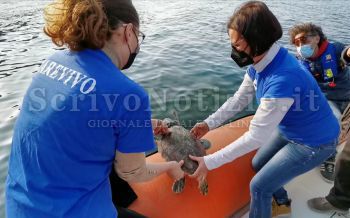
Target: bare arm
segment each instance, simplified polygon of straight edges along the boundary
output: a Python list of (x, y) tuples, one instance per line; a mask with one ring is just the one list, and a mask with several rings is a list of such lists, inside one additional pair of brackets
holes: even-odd
[(167, 126), (162, 120), (157, 119), (153, 119), (151, 120), (152, 124), (152, 127), (154, 135), (159, 135), (168, 134), (169, 132), (169, 130)]
[(134, 183), (139, 182), (144, 182), (149, 181), (158, 176), (166, 172), (174, 179), (177, 180), (183, 177), (185, 173), (181, 170), (181, 166), (183, 163), (183, 161), (179, 162), (174, 161), (158, 163), (146, 163), (145, 153), (122, 153), (117, 151), (115, 156), (114, 167), (116, 171), (120, 178), (124, 179), (125, 181)]

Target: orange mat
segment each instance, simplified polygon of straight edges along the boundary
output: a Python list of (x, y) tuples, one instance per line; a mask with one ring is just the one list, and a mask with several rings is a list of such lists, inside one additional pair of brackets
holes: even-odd
[[(248, 203), (250, 198), (249, 189), (249, 183), (254, 174), (251, 164), (252, 158), (255, 152), (252, 152), (240, 158), (219, 168), (209, 172), (207, 177), (209, 189), (209, 194), (206, 196), (202, 196), (197, 187), (197, 181), (186, 177), (186, 184), (183, 192), (179, 194), (172, 193), (172, 188), (173, 180), (165, 174), (149, 182), (135, 184), (131, 184), (138, 196), (138, 198), (129, 208), (147, 216), (152, 218), (218, 218), (231, 216), (237, 211)], [(212, 153), (218, 150), (232, 142), (248, 130), (249, 123), (252, 117), (250, 116), (231, 123), (209, 132), (204, 138), (209, 140), (212, 145), (207, 154)], [(157, 162), (164, 161), (158, 153), (148, 157), (147, 160), (151, 162)]]

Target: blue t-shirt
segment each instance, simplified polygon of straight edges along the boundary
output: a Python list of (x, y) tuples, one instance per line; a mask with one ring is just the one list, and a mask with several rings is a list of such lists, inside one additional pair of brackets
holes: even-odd
[(254, 86), (256, 86), (256, 98), (259, 105), (261, 98), (293, 98), (294, 102), (280, 123), (279, 128), (282, 134), (288, 139), (295, 142), (312, 146), (317, 146), (331, 142), (337, 139), (340, 129), (338, 122), (331, 110), (326, 99), (315, 80), (311, 75), (297, 60), (294, 56), (290, 55), (286, 49), (281, 48), (270, 64), (261, 72), (257, 73), (252, 66), (248, 68), (247, 73), (254, 82)]
[(112, 202), (109, 177), (117, 150), (124, 153), (149, 151), (155, 147), (152, 130), (149, 98), (144, 89), (123, 74), (101, 50), (86, 50), (79, 52), (73, 52), (66, 50), (57, 52), (43, 63), (39, 71), (35, 76), (24, 98), (20, 114), (15, 126), (6, 187), (6, 209), (7, 217), (11, 218), (84, 217), (98, 218), (117, 217), (117, 212)]

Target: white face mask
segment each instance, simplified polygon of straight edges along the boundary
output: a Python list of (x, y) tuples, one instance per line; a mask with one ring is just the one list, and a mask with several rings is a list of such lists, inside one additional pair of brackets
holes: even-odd
[(297, 47), (297, 51), (301, 57), (306, 58), (306, 59), (312, 57), (315, 51), (315, 47), (314, 49), (310, 44), (305, 44), (307, 45), (304, 45)]

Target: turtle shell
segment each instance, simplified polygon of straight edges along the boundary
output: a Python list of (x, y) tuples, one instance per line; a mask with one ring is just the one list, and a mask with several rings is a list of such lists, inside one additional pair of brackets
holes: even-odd
[(193, 174), (198, 167), (198, 163), (190, 159), (188, 155), (199, 156), (205, 156), (205, 150), (200, 141), (196, 139), (192, 136), (188, 130), (183, 127), (178, 125), (175, 125), (169, 128), (170, 134), (162, 136), (160, 140), (157, 142), (159, 151), (164, 159), (167, 161), (175, 161), (180, 162), (178, 161), (184, 160), (184, 164), (183, 164), (182, 168), (186, 173)]

